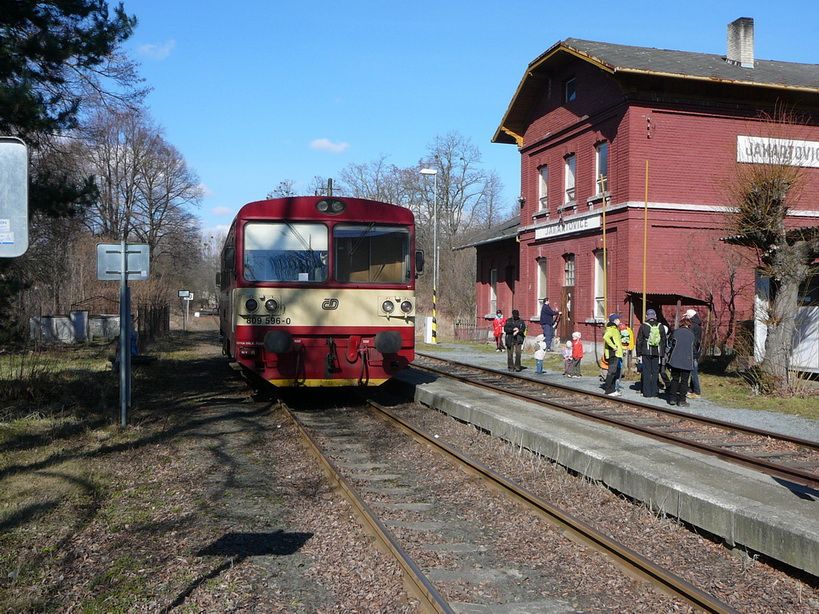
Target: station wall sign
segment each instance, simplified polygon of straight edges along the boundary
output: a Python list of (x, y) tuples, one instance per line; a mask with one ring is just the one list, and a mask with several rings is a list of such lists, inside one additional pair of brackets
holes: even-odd
[(819, 168), (819, 142), (798, 140), (747, 136), (737, 135), (737, 161), (745, 163), (766, 164), (780, 164), (784, 165), (814, 168)]

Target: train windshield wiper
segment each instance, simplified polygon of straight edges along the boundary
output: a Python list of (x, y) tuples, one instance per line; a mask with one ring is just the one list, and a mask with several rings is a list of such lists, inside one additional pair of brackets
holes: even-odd
[(352, 247), (349, 256), (352, 257), (356, 252), (362, 244), (374, 227), (376, 222), (371, 222), (364, 231), (358, 238)]

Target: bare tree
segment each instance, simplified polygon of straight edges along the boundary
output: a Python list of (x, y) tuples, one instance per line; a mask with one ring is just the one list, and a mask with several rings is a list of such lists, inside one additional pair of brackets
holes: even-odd
[[(474, 314), (474, 295), (475, 253), (453, 252), (463, 234), (479, 228), (486, 228), (503, 215), (504, 208), (500, 203), (502, 185), (496, 173), (482, 169), (480, 151), (465, 137), (457, 133), (450, 133), (443, 137), (436, 137), (430, 146), (426, 160), (419, 166), (437, 169), (437, 204), (439, 253), (441, 286), (439, 292), (442, 308), (453, 316), (471, 318)], [(418, 169), (414, 169), (414, 184), (417, 188), (412, 207), (415, 212), (419, 244), (432, 254), (433, 219), (436, 208), (433, 181), (421, 181)], [(430, 282), (424, 280), (422, 286)]]
[(280, 181), (274, 189), (267, 193), (266, 197), (267, 199), (287, 197), (296, 196), (295, 183), (292, 179), (285, 179)]
[(141, 168), (145, 163), (145, 158), (150, 156), (160, 137), (156, 132), (149, 129), (141, 112), (126, 110), (127, 111), (100, 112), (93, 119), (84, 133), (88, 149), (89, 170), (95, 175), (100, 197), (88, 216), (92, 231), (96, 234), (114, 238), (127, 238), (133, 226), (135, 212), (141, 193)]
[(340, 173), (341, 191), (352, 196), (383, 202), (407, 206), (411, 200), (412, 186), (407, 185), (405, 171), (393, 164), (388, 164), (386, 156), (381, 156), (370, 163), (354, 164), (347, 165)]
[(193, 217), (187, 208), (199, 205), (202, 195), (199, 179), (189, 167), (178, 150), (160, 138), (152, 140), (152, 146), (139, 161), (139, 179), (138, 184), (139, 196), (134, 213), (133, 232), (140, 241), (149, 245), (152, 254), (158, 253), (165, 239), (173, 229), (185, 229), (189, 235), (194, 230)]
[(799, 290), (813, 272), (812, 262), (819, 251), (819, 227), (807, 228), (788, 228), (785, 219), (800, 199), (805, 176), (803, 168), (792, 159), (793, 145), (789, 146), (798, 123), (792, 113), (778, 111), (774, 117), (766, 117), (763, 123), (763, 147), (767, 147), (767, 159), (762, 163), (738, 163), (736, 174), (729, 188), (734, 209), (728, 216), (729, 229), (734, 235), (734, 242), (752, 248), (759, 274), (770, 279), (770, 299), (766, 321), (767, 333), (764, 358), (759, 366), (763, 376), (762, 386), (769, 391), (785, 392), (789, 385), (789, 364), (799, 303)]

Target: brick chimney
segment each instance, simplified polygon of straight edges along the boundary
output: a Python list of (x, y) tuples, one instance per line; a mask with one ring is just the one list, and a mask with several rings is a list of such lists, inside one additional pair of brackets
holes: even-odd
[(754, 68), (754, 18), (742, 17), (728, 24), (727, 35), (727, 55), (726, 60), (730, 63), (746, 68)]

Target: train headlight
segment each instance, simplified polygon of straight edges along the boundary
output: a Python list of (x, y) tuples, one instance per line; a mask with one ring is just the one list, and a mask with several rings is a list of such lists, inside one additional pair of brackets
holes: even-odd
[(409, 314), (412, 311), (413, 307), (412, 303), (408, 300), (404, 300), (400, 305), (401, 311), (405, 313), (405, 314)]
[(317, 210), (322, 213), (338, 214), (345, 210), (346, 206), (343, 201), (335, 199), (322, 199), (316, 203)]
[(272, 299), (268, 299), (265, 303), (265, 309), (269, 312), (274, 312), (278, 310), (279, 308), (279, 304), (277, 300), (270, 298)]
[(386, 300), (382, 303), (381, 307), (384, 312), (388, 314), (392, 313), (393, 312), (395, 308), (395, 304), (390, 300)]
[(256, 311), (258, 307), (258, 303), (255, 299), (251, 298), (246, 301), (245, 306), (247, 310), (247, 311), (251, 312)]

